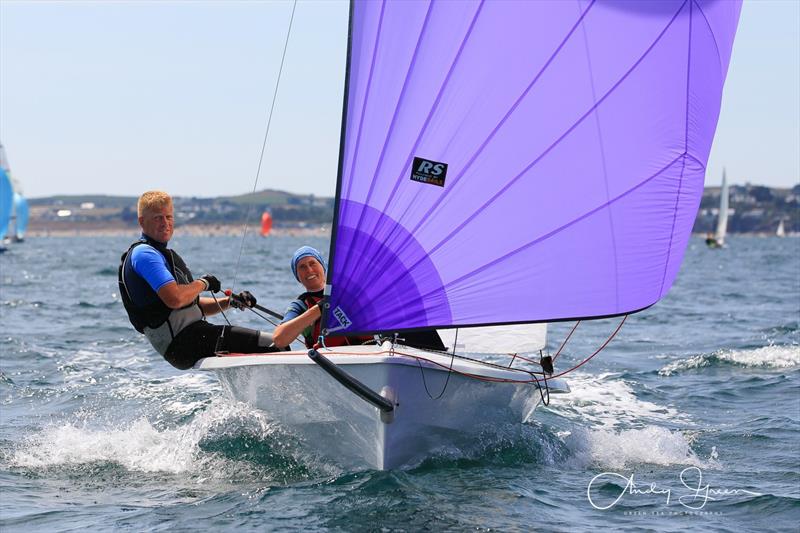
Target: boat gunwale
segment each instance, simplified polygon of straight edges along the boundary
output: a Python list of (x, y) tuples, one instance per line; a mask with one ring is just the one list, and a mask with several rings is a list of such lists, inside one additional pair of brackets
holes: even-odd
[[(318, 351), (338, 365), (349, 366), (371, 364), (385, 364), (418, 367), (426, 371), (448, 372), (452, 362), (452, 369), (455, 374), (471, 374), (491, 379), (509, 380), (507, 383), (536, 385), (535, 379), (525, 380), (520, 378), (524, 375), (530, 377), (528, 373), (522, 370), (506, 370), (443, 354), (402, 347), (402, 352), (388, 348), (352, 346), (341, 349), (323, 348)], [(194, 370), (223, 370), (253, 366), (284, 365), (315, 365), (316, 363), (307, 356), (307, 350), (297, 351), (250, 354), (231, 353), (201, 359), (194, 366)], [(548, 387), (555, 390), (569, 390), (565, 381), (559, 378), (547, 379)], [(540, 383), (544, 384), (544, 379), (538, 378)]]

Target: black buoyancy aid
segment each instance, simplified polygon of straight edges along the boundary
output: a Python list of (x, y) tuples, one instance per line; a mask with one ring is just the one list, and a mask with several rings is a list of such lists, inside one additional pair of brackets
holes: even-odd
[[(163, 244), (143, 234), (142, 239), (133, 243), (126, 252), (122, 254), (118, 274), (118, 283), (121, 298), (130, 322), (139, 333), (144, 333), (144, 327), (153, 329), (162, 325), (168, 318), (172, 310), (160, 299), (155, 291), (146, 282), (142, 283), (151, 294), (149, 298), (150, 304), (143, 306), (136, 305), (131, 298), (125, 283), (125, 276), (133, 275), (142, 278), (134, 270), (130, 264), (130, 254), (135, 247), (144, 244), (148, 244), (158, 251), (165, 259), (169, 270), (179, 285), (187, 284), (193, 281), (191, 272), (181, 257), (175, 252), (169, 249)], [(192, 302), (188, 307), (196, 304)]]
[[(374, 336), (326, 336), (324, 342), (326, 347), (330, 347), (354, 345), (360, 345), (374, 340)], [(307, 334), (308, 329), (304, 330), (303, 334), (306, 347), (310, 349), (317, 347), (318, 340), (320, 336), (321, 328), (321, 321), (319, 318), (312, 326), (310, 335)], [(309, 310), (323, 299), (323, 291), (317, 291), (315, 292), (307, 292), (300, 295), (298, 299), (304, 302)]]

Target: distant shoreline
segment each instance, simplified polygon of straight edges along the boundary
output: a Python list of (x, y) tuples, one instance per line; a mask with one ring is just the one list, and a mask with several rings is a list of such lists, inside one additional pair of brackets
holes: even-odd
[[(92, 223), (87, 224), (73, 223), (66, 227), (30, 227), (25, 236), (30, 238), (47, 237), (116, 237), (125, 236), (136, 239), (142, 230), (137, 228), (126, 226), (99, 227)], [(187, 224), (176, 226), (175, 231), (177, 236), (209, 237), (224, 236), (242, 237), (243, 225), (209, 225)], [(331, 237), (331, 225), (320, 226), (279, 228), (273, 228), (269, 234), (274, 237)], [(748, 232), (746, 233), (729, 233), (727, 237), (775, 237), (773, 232)], [(247, 227), (248, 234), (256, 234), (258, 229), (254, 224)], [(708, 235), (703, 232), (695, 232), (690, 235), (697, 238), (704, 238)], [(786, 237), (795, 237), (800, 235), (789, 232)]]
[[(94, 223), (87, 224), (73, 223), (66, 227), (59, 227), (55, 225), (42, 227), (30, 227), (25, 236), (30, 238), (43, 237), (108, 237), (125, 236), (136, 238), (142, 231), (137, 227), (111, 225), (104, 227), (99, 227)], [(175, 226), (175, 235), (202, 236), (241, 236), (244, 228), (241, 224), (220, 224), (208, 225), (187, 224)], [(270, 236), (280, 237), (287, 236), (312, 236), (319, 237), (330, 236), (331, 230), (329, 225), (319, 226), (280, 228), (272, 228)], [(260, 228), (250, 224), (247, 228), (247, 234), (256, 234)]]

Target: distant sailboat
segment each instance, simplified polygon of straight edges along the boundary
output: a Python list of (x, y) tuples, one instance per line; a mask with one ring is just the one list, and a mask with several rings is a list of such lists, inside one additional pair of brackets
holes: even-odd
[(261, 220), (261, 227), (260, 232), (261, 236), (265, 237), (269, 235), (273, 224), (273, 220), (269, 212), (263, 212)]
[(724, 168), (723, 173), (720, 197), (720, 204), (715, 235), (707, 237), (706, 244), (711, 248), (721, 248), (725, 246), (725, 237), (727, 232), (729, 203), (729, 191)]
[[(11, 197), (8, 215), (8, 219), (3, 223), (0, 217), (0, 224), (3, 228), (2, 234), (0, 238), (5, 238), (7, 232), (10, 238), (17, 242), (23, 241), (25, 232), (26, 232), (29, 218), (29, 213), (28, 202), (22, 193), (22, 189), (19, 183), (12, 175), (7, 157), (3, 146), (0, 142), (0, 168), (8, 181), (11, 189)], [(0, 215), (5, 212), (0, 210)], [(13, 222), (13, 228), (10, 227)]]
[[(13, 190), (10, 178), (5, 169), (0, 166), (0, 243), (4, 242), (11, 216), (13, 205)], [(0, 251), (6, 250), (0, 244)]]
[(785, 231), (784, 220), (780, 219), (778, 227), (776, 231), (776, 236), (779, 237), (785, 237), (786, 235)]
[(12, 217), (14, 222), (13, 235), (11, 235), (15, 242), (22, 242), (28, 225), (29, 217), (29, 211), (27, 199), (21, 194), (21, 191), (15, 190), (13, 197), (13, 213)]

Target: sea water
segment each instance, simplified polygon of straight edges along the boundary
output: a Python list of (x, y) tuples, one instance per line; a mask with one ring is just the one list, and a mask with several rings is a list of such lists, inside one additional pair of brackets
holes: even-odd
[[(658, 531), (798, 531), (800, 509), (800, 239), (732, 237), (724, 250), (707, 250), (700, 238), (692, 238), (675, 286), (664, 300), (629, 319), (612, 343), (589, 363), (567, 377), (572, 393), (556, 396), (529, 424), (498, 428), (463, 449), (448, 449), (412, 468), (395, 471), (350, 470), (316, 459), (294, 443), (292, 435), (264, 415), (227, 397), (213, 374), (172, 369), (128, 323), (119, 298), (116, 275), (119, 258), (131, 237), (32, 238), (0, 255), (0, 422), (0, 529), (4, 531), (131, 530), (260, 530), (407, 531), (427, 530), (584, 531), (606, 528)], [(324, 237), (187, 237), (179, 229), (173, 243), (197, 275), (215, 273), (225, 285), (254, 292), (261, 304), (280, 311), (302, 289), (291, 277), (288, 261), (294, 248), (307, 243), (327, 250)], [(619, 318), (581, 324), (557, 361), (557, 369), (567, 369), (595, 351), (618, 326)], [(273, 327), (249, 312), (228, 313), (231, 322), (252, 327)], [(552, 325), (549, 351), (555, 351), (574, 323)]]

